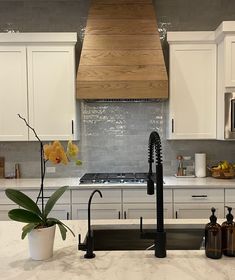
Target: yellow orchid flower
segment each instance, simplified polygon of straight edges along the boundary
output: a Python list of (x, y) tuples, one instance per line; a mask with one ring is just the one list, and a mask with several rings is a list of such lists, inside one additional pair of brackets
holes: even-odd
[(70, 157), (75, 158), (77, 155), (79, 151), (79, 149), (77, 145), (72, 143), (71, 139), (69, 142), (68, 140), (67, 151), (67, 156)]
[(48, 160), (55, 164), (57, 164), (61, 163), (66, 164), (68, 163), (68, 159), (65, 152), (63, 147), (59, 141), (55, 141), (51, 144), (52, 143), (43, 145), (44, 152), (44, 156), (45, 160)]

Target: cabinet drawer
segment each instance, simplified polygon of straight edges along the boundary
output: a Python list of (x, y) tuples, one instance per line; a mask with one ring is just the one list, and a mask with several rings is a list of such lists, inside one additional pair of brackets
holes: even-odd
[(235, 189), (226, 189), (225, 192), (225, 203), (230, 202), (235, 202)]
[(174, 202), (200, 202), (224, 202), (224, 190), (222, 189), (176, 189), (178, 190), (174, 190)]
[[(102, 198), (98, 195), (100, 194), (95, 194), (92, 200), (92, 203), (121, 203), (121, 190), (110, 190), (104, 189), (106, 190), (101, 190), (103, 198), (102, 196)], [(72, 203), (88, 203), (89, 198), (93, 190), (91, 189), (87, 190), (72, 190)]]
[(0, 204), (9, 204), (7, 205), (11, 204), (14, 204), (14, 202), (12, 201), (6, 196), (5, 191), (0, 191)]
[[(147, 189), (142, 189), (134, 190), (128, 189), (130, 190), (123, 190), (123, 202), (126, 203), (134, 203), (139, 202), (148, 203), (152, 202), (153, 204), (156, 200), (156, 196), (154, 195), (147, 195)], [(172, 190), (168, 189), (164, 190), (164, 202), (172, 202)]]

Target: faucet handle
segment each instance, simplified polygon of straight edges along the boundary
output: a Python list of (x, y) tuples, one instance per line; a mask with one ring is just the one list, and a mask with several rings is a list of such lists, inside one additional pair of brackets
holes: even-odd
[(81, 234), (79, 234), (78, 237), (78, 250), (80, 250), (85, 251), (87, 246), (86, 245), (86, 244), (81, 242)]
[(153, 195), (154, 193), (154, 182), (151, 177), (152, 176), (149, 176), (147, 182), (147, 194), (149, 195)]

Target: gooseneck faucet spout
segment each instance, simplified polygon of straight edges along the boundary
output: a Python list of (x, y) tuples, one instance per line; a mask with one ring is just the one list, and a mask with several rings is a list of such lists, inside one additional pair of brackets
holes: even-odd
[(149, 170), (147, 184), (147, 194), (151, 195), (154, 194), (154, 184), (152, 168), (152, 164), (154, 161), (154, 149), (155, 151), (156, 177), (156, 214), (157, 222), (156, 220), (157, 227), (155, 233), (142, 233), (142, 217), (141, 220), (141, 226), (142, 238), (153, 238), (155, 241), (155, 256), (161, 258), (166, 257), (166, 234), (164, 230), (164, 222), (163, 191), (163, 168), (162, 161), (161, 146), (161, 142), (159, 134), (154, 130), (150, 135), (149, 139), (148, 150), (149, 154), (148, 156)]
[(88, 205), (88, 231), (86, 239), (86, 245), (85, 243), (81, 243), (81, 236), (79, 233), (79, 244), (78, 248), (81, 250), (82, 250), (86, 249), (86, 253), (84, 256), (84, 258), (94, 258), (95, 256), (95, 254), (93, 252), (94, 246), (93, 233), (91, 229), (91, 202), (93, 197), (96, 192), (99, 193), (99, 194), (102, 199), (102, 194), (100, 190), (96, 189), (91, 194), (89, 198)]
[(99, 194), (102, 199), (102, 194), (100, 190), (97, 189), (93, 191), (90, 196), (88, 203), (88, 237), (91, 237), (91, 202), (93, 197), (96, 192), (99, 193)]

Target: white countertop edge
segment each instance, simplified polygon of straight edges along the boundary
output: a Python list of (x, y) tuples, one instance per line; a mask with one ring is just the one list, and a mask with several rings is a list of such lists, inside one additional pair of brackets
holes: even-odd
[[(165, 189), (189, 188), (235, 188), (235, 179), (216, 179), (211, 177), (201, 178), (177, 178), (173, 176), (164, 176), (164, 183), (165, 181), (164, 187)], [(80, 178), (79, 177), (75, 178), (46, 178), (44, 182), (45, 189), (53, 189), (57, 188), (61, 186), (69, 186), (70, 189), (92, 189), (96, 188), (107, 189), (136, 189), (140, 188), (141, 189), (146, 188), (146, 184), (92, 184), (88, 185), (84, 184), (79, 185)], [(0, 190), (5, 190), (6, 188), (25, 189), (39, 189), (41, 184), (40, 178), (27, 178), (25, 179), (0, 179)]]

